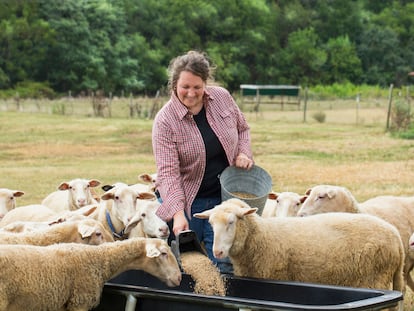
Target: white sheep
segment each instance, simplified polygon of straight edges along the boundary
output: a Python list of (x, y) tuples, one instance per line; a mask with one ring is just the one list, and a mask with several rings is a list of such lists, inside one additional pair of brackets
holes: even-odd
[(98, 212), (97, 219), (104, 225), (106, 229), (113, 233), (115, 239), (122, 239), (127, 238), (130, 231), (133, 227), (137, 225), (137, 220), (130, 222), (136, 214), (137, 200), (154, 200), (156, 197), (154, 193), (146, 192), (140, 192), (131, 187), (126, 184), (120, 183), (116, 183), (114, 187), (104, 193), (101, 197), (100, 207)]
[(153, 173), (151, 174), (147, 173), (143, 173), (138, 175), (138, 180), (144, 183), (144, 184), (148, 184), (150, 187), (150, 191), (155, 191), (155, 185), (157, 178), (157, 173)]
[(401, 291), (403, 287), (403, 273), (404, 253), (401, 239), (395, 227), (377, 217), (361, 214), (342, 213), (317, 215), (308, 217), (264, 218), (256, 214), (257, 208), (250, 208), (243, 200), (231, 199), (209, 210), (193, 215), (198, 218), (209, 219), (214, 232), (213, 253), (217, 259), (229, 257), (234, 266), (234, 274), (238, 276), (293, 281), (297, 281), (356, 287), (387, 289), (392, 285), (392, 289)]
[(143, 183), (127, 184), (122, 182), (116, 182), (116, 183), (109, 185), (108, 184), (101, 187), (105, 192), (108, 191), (117, 186), (128, 186), (135, 190), (135, 191), (142, 192), (148, 192), (155, 193), (154, 188), (155, 187), (151, 184)]
[(302, 204), (306, 198), (306, 196), (302, 196), (297, 193), (293, 192), (282, 192), (278, 193), (274, 192), (270, 192), (267, 199), (262, 213), (262, 217), (289, 217), (296, 216)]
[(178, 286), (181, 281), (181, 272), (177, 262), (167, 243), (160, 239), (135, 238), (122, 241), (118, 241), (94, 246), (71, 243), (56, 244), (51, 246), (11, 245), (0, 245), (0, 277), (2, 281), (0, 288), (0, 311), (37, 311), (41, 310), (56, 311), (86, 311), (98, 306), (105, 282), (128, 270), (135, 269), (144, 271), (158, 278), (170, 286)]
[(405, 258), (404, 273), (404, 277), (408, 286), (414, 291), (414, 283), (410, 274), (414, 266), (414, 257), (408, 256), (409, 248), (409, 240), (411, 235), (414, 230), (414, 197), (392, 196), (381, 196), (359, 203), (349, 190), (345, 187), (333, 185), (318, 185), (306, 191), (308, 196), (298, 213), (298, 216), (305, 216), (323, 213), (333, 212), (363, 213), (377, 216), (385, 220), (396, 227), (400, 234), (404, 247)]
[(52, 209), (58, 212), (61, 211), (74, 210), (86, 205), (98, 203), (94, 198), (95, 192), (91, 193), (91, 188), (97, 187), (100, 183), (100, 181), (93, 179), (88, 180), (88, 179), (77, 178), (67, 182), (63, 182), (58, 186), (58, 190), (51, 193), (44, 198), (41, 204), (47, 206)]
[(0, 188), (0, 219), (4, 217), (5, 214), (16, 207), (16, 201), (15, 199), (24, 195), (23, 191), (16, 190), (12, 190), (7, 188)]
[(169, 228), (166, 222), (164, 221), (156, 215), (156, 212), (160, 205), (161, 204), (157, 200), (153, 201), (145, 200), (137, 200), (136, 214), (130, 222), (137, 222), (137, 225), (130, 230), (129, 234), (129, 238), (134, 237), (140, 237), (155, 238), (168, 239), (170, 232)]
[(36, 228), (28, 232), (21, 233), (7, 232), (7, 227), (0, 231), (0, 244), (27, 244), (43, 246), (59, 243), (77, 243), (93, 245), (98, 245), (107, 242), (113, 242), (114, 240), (112, 236), (103, 226), (99, 221), (86, 218), (78, 221), (71, 221), (50, 225), (44, 222), (42, 223), (19, 222), (9, 224), (8, 227), (17, 227), (32, 228)]
[(14, 209), (7, 213), (0, 221), (0, 229), (8, 225), (19, 221), (26, 222), (41, 222), (54, 223), (70, 220), (78, 219), (84, 217), (91, 216), (91, 218), (97, 219), (96, 213), (94, 214), (95, 211), (99, 209), (99, 204), (88, 205), (76, 210), (70, 211), (57, 212), (43, 205), (39, 204), (33, 204), (31, 205), (21, 206)]
[(410, 256), (414, 261), (414, 233), (410, 236), (409, 243), (408, 248), (409, 246), (408, 256)]

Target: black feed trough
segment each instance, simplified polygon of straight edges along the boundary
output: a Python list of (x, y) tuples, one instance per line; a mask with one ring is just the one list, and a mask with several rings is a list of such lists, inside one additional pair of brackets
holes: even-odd
[(130, 270), (107, 282), (104, 287), (100, 304), (94, 311), (173, 311), (190, 311), (237, 310), (241, 309), (262, 310), (381, 310), (386, 308), (398, 306), (402, 301), (403, 297), (400, 291), (365, 289), (348, 287), (330, 286), (298, 282), (277, 281), (229, 276), (226, 276), (227, 292), (226, 296), (212, 296), (193, 293), (194, 281), (189, 274), (184, 274), (180, 286), (172, 288), (168, 287), (156, 278), (144, 272), (136, 270)]

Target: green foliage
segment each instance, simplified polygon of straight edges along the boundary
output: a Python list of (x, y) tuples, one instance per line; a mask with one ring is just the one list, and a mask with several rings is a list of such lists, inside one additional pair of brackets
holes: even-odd
[(47, 83), (43, 83), (30, 81), (23, 81), (25, 82), (20, 82), (16, 84), (15, 88), (11, 89), (4, 90), (0, 90), (0, 98), (31, 98), (39, 99), (40, 98), (52, 98), (56, 97), (56, 93), (54, 91)]
[(316, 85), (309, 88), (309, 98), (320, 99), (332, 99), (336, 98), (347, 99), (354, 99), (359, 93), (360, 99), (369, 98), (374, 98), (387, 97), (389, 92), (387, 88), (384, 88), (377, 85), (368, 85), (364, 84), (360, 85), (355, 85), (349, 82), (340, 84), (338, 83), (334, 83), (330, 85)]
[(107, 93), (119, 94), (123, 92), (152, 95), (166, 85), (166, 68), (172, 58), (191, 49), (206, 51), (217, 66), (216, 80), (231, 91), (239, 90), (239, 84), (296, 84), (313, 86), (323, 84), (379, 85), (386, 88), (392, 82), (397, 88), (410, 82), (407, 75), (414, 61), (414, 42), (411, 37), (414, 26), (414, 3), (410, 1), (387, 0), (381, 2), (369, 0), (359, 1), (318, 1), (286, 0), (278, 1), (256, 0), (185, 0), (179, 1), (157, 0), (90, 0), (86, 1), (70, 0), (55, 1), (43, 0), (21, 1), (0, 0), (0, 90), (14, 89), (19, 82), (28, 81), (47, 82), (55, 92), (64, 93), (71, 91), (75, 94), (80, 92), (102, 90)]
[(288, 77), (292, 84), (307, 83), (311, 83), (311, 77), (320, 72), (327, 59), (327, 56), (325, 52), (317, 47), (319, 39), (318, 35), (313, 28), (307, 28), (307, 29), (295, 31), (289, 35), (287, 47), (283, 51), (282, 57), (285, 62), (286, 70), (289, 76)]
[(348, 81), (352, 81), (355, 83), (359, 83), (361, 74), (362, 74), (361, 61), (358, 57), (355, 45), (349, 40), (348, 36), (341, 36), (339, 37), (329, 39), (326, 45), (326, 51), (328, 56), (324, 72), (328, 73), (328, 77), (326, 83), (330, 84), (333, 83), (341, 83)]
[(397, 99), (394, 104), (392, 108), (391, 115), (391, 131), (405, 131), (409, 128), (411, 121), (411, 108), (409, 104), (405, 101), (400, 99)]
[(412, 125), (410, 128), (405, 131), (400, 132), (399, 131), (397, 135), (394, 135), (399, 137), (401, 138), (404, 139), (414, 140), (414, 128)]

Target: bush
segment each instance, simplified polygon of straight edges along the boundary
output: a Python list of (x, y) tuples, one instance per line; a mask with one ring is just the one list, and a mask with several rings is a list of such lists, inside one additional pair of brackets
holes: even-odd
[(406, 101), (399, 99), (397, 99), (394, 104), (391, 111), (391, 130), (396, 131), (407, 130), (410, 125), (411, 114), (409, 105)]
[(322, 111), (317, 111), (319, 112), (315, 112), (312, 116), (314, 120), (315, 118), (315, 120), (320, 123), (324, 123), (326, 118), (326, 114)]
[(16, 97), (23, 98), (35, 98), (33, 99), (47, 98), (51, 99), (56, 97), (56, 94), (50, 86), (46, 83), (35, 82), (29, 81), (25, 81), (17, 84), (14, 89), (0, 90), (0, 98), (5, 98), (3, 99)]

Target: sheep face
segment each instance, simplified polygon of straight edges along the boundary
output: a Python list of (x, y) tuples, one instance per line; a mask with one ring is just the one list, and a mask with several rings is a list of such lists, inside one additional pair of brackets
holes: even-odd
[(308, 196), (300, 196), (299, 194), (292, 192), (282, 192), (280, 193), (269, 193), (268, 200), (275, 200), (275, 206), (274, 213), (267, 217), (291, 217), (296, 216), (302, 204)]
[(117, 183), (113, 188), (109, 190), (101, 196), (101, 199), (105, 201), (108, 200), (113, 200), (112, 207), (112, 211), (114, 215), (125, 227), (128, 226), (136, 213), (137, 199), (145, 200), (156, 199), (155, 194), (143, 192), (145, 193), (139, 193), (136, 189), (125, 184)]
[(135, 221), (140, 223), (143, 232), (146, 237), (155, 238), (167, 239), (170, 233), (167, 223), (160, 218), (156, 214), (157, 210), (160, 205), (161, 204), (157, 201), (138, 200), (137, 206), (137, 210), (136, 214), (130, 224)]
[(95, 187), (100, 185), (100, 181), (94, 179), (90, 180), (82, 179), (75, 179), (68, 182), (63, 182), (59, 185), (58, 189), (64, 191), (69, 191), (69, 205), (73, 210), (73, 207), (80, 208), (88, 204), (94, 203), (93, 195), (90, 190), (91, 187)]
[(245, 216), (256, 212), (258, 208), (250, 208), (244, 201), (237, 199), (230, 199), (209, 210), (199, 213), (193, 214), (194, 217), (202, 219), (208, 219), (213, 229), (214, 234), (213, 249), (214, 258), (221, 259), (229, 256), (230, 249), (233, 245), (236, 236), (237, 228), (237, 222)]
[(298, 216), (306, 216), (323, 213), (334, 212), (358, 212), (357, 202), (352, 195), (346, 188), (338, 186), (328, 185), (319, 185), (307, 190), (306, 194), (308, 195), (307, 199), (304, 202), (297, 215)]
[(135, 214), (136, 206), (136, 201), (138, 197), (138, 193), (127, 186), (119, 186), (119, 185), (111, 189), (101, 196), (101, 200), (113, 200), (112, 207), (112, 212), (118, 220), (122, 222), (124, 226), (127, 226), (130, 221)]
[(91, 245), (97, 245), (108, 242), (113, 242), (114, 240), (112, 234), (108, 232), (100, 222), (93, 219), (85, 219), (79, 221), (78, 226), (79, 240), (74, 242)]
[(2, 219), (7, 212), (15, 208), (16, 207), (16, 203), (15, 198), (24, 195), (24, 192), (15, 190), (11, 190), (6, 188), (0, 188), (0, 219)]
[[(170, 287), (174, 287), (180, 284), (182, 275), (177, 261), (166, 241), (159, 239), (144, 238), (146, 240), (145, 244), (146, 260), (143, 261), (138, 254), (136, 262), (134, 261), (129, 265), (129, 269), (141, 269), (145, 268), (145, 271), (158, 278)], [(136, 238), (132, 240), (138, 241), (143, 238)], [(138, 245), (142, 245), (138, 243)]]

